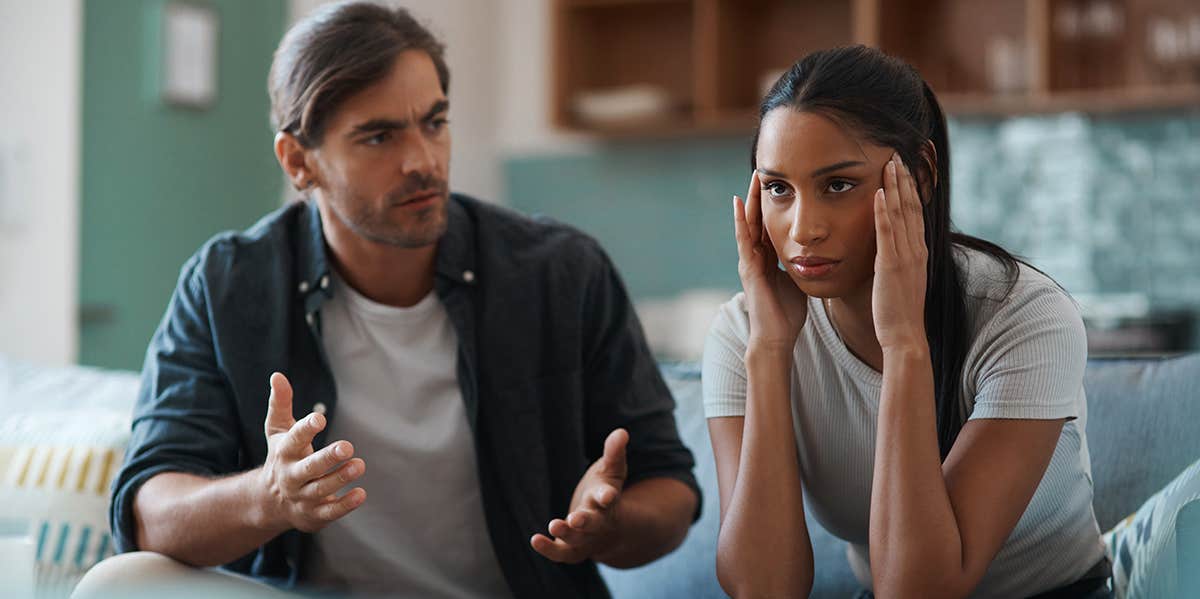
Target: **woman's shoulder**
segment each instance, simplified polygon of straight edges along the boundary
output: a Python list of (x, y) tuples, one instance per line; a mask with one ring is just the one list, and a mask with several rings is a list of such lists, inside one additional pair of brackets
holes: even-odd
[(959, 246), (955, 248), (955, 257), (961, 273), (964, 293), (969, 303), (998, 303), (1008, 305), (1018, 305), (1043, 295), (1053, 295), (1072, 303), (1066, 291), (1048, 275), (1019, 260), (1010, 266), (999, 258), (983, 251)]
[(738, 292), (725, 302), (719, 306), (711, 324), (709, 336), (718, 335), (738, 340), (744, 343), (749, 338), (749, 320), (748, 309), (746, 305), (744, 292)]
[(1015, 335), (1028, 327), (1057, 329), (1071, 337), (1085, 337), (1082, 320), (1074, 299), (1050, 277), (1029, 265), (1018, 261), (1014, 271), (998, 258), (978, 250), (958, 247), (957, 257), (963, 278), (967, 315), (978, 343), (984, 337), (1010, 332)]

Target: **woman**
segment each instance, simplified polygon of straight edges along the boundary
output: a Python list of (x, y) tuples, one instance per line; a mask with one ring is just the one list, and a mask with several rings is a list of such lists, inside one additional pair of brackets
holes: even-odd
[(1072, 300), (1052, 280), (991, 243), (951, 231), (949, 198), (949, 152), (944, 115), (932, 91), (913, 68), (874, 49), (856, 47), (817, 52), (800, 61), (778, 80), (762, 103), (748, 197), (733, 199), (742, 293), (723, 306), (710, 331), (703, 364), (705, 407), (718, 470), (721, 510), (717, 571), (722, 587), (733, 596), (806, 597), (812, 585), (812, 551), (804, 518), (804, 503), (830, 532), (848, 541), (851, 564), (862, 583), (880, 597), (951, 597), (1108, 596), (1109, 564), (1094, 514), (1085, 431), (1086, 406), (1082, 380), (1086, 358), (1085, 330)]

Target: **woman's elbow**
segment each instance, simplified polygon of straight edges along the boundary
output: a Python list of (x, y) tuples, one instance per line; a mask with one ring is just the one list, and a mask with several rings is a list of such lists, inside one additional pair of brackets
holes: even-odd
[(884, 598), (889, 597), (921, 597), (931, 599), (959, 599), (967, 596), (973, 591), (977, 581), (973, 584), (969, 583), (962, 577), (954, 577), (930, 575), (911, 575), (875, 576), (873, 582), (874, 593), (876, 597)]
[(771, 564), (756, 560), (747, 560), (743, 563), (727, 552), (719, 550), (716, 562), (716, 573), (718, 582), (725, 593), (734, 599), (790, 597), (807, 597), (811, 591), (813, 580), (812, 567), (802, 568), (789, 567), (784, 564)]

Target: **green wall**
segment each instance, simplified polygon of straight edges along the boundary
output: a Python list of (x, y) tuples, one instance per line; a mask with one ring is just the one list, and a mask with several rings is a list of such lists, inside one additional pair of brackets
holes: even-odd
[(85, 2), (83, 76), (81, 223), (81, 318), (80, 363), (131, 369), (139, 369), (149, 339), (163, 313), (184, 261), (208, 238), (222, 230), (244, 228), (279, 204), (282, 180), (271, 149), (266, 78), (272, 55), (285, 27), (285, 0), (209, 0), (198, 3), (216, 8), (220, 20), (217, 101), (204, 111), (165, 106), (151, 93), (160, 58), (155, 42), (162, 0), (90, 0)]
[(613, 143), (586, 155), (523, 157), (506, 160), (504, 166), (508, 204), (522, 211), (547, 215), (579, 227), (597, 237), (618, 267), (632, 297), (639, 299), (668, 296), (693, 288), (739, 289), (732, 225), (732, 194), (745, 195), (749, 178), (749, 137), (678, 141)]
[[(953, 119), (950, 123), (953, 218), (962, 231), (992, 240), (1033, 261), (1073, 293), (1143, 293), (1155, 308), (1200, 313), (1200, 234), (1200, 113), (1200, 109), (1093, 116), (1072, 113), (995, 119)], [(608, 143), (580, 155), (534, 155), (508, 158), (503, 164), (508, 205), (554, 217), (594, 234), (612, 256), (635, 300), (670, 297), (693, 288), (740, 289), (732, 231), (731, 194), (745, 194), (749, 169), (749, 138), (733, 137), (721, 139)], [(1192, 346), (1200, 348), (1199, 315)]]

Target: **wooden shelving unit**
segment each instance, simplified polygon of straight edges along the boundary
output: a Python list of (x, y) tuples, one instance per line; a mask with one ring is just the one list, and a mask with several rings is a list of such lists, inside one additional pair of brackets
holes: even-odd
[[(553, 121), (561, 128), (615, 137), (650, 137), (743, 132), (753, 126), (757, 104), (768, 82), (806, 53), (823, 48), (860, 43), (877, 47), (914, 63), (953, 115), (1003, 115), (1067, 111), (1106, 112), (1200, 106), (1200, 56), (1180, 57), (1185, 48), (1200, 42), (1184, 41), (1192, 18), (1200, 22), (1200, 5), (1191, 0), (554, 0)], [(634, 87), (653, 90), (657, 108), (630, 119), (599, 118), (582, 108), (581, 98)], [(1163, 43), (1163, 27), (1176, 27), (1167, 37)]]

